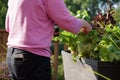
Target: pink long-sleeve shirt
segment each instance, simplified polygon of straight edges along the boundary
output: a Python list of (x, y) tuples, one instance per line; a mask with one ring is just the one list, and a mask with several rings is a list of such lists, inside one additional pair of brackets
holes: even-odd
[(75, 34), (77, 34), (81, 28), (82, 24), (81, 20), (74, 17), (70, 15), (70, 13), (68, 9), (67, 10), (65, 3), (64, 5), (64, 0), (9, 0), (8, 3), (8, 10), (6, 16), (6, 31), (10, 32), (9, 33), (7, 45), (11, 47), (13, 47), (21, 49), (32, 52), (32, 53), (43, 56), (50, 57), (51, 53), (50, 48), (51, 44), (51, 40), (53, 36), (54, 32), (54, 25), (56, 24), (60, 27), (66, 30)]

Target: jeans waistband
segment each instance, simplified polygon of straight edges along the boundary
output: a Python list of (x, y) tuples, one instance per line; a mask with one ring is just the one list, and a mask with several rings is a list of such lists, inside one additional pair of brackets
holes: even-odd
[(26, 57), (29, 57), (32, 58), (30, 57), (35, 58), (40, 58), (51, 59), (49, 57), (45, 57), (43, 56), (37, 55), (31, 52), (20, 49), (12, 47), (9, 47), (8, 50), (9, 50), (13, 53), (18, 54), (23, 54), (25, 58)]

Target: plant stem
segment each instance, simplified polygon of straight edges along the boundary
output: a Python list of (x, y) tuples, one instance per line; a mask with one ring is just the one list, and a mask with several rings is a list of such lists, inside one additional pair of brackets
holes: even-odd
[(120, 40), (120, 37), (112, 32), (116, 37)]
[(99, 73), (94, 70), (92, 70), (88, 68), (86, 68), (87, 70), (92, 72), (101, 77), (107, 80), (111, 80), (111, 79)]
[[(119, 59), (120, 58), (116, 55), (112, 53), (108, 50), (107, 51), (108, 53)], [(94, 44), (101, 48), (102, 48), (102, 46), (97, 44), (96, 42), (93, 42)], [(105, 48), (102, 49), (107, 50)]]
[(114, 41), (111, 37), (109, 37), (110, 39), (116, 47), (120, 50), (120, 48)]
[(4, 45), (0, 43), (0, 46), (4, 48), (6, 50), (8, 49), (4, 46), (2, 46)]

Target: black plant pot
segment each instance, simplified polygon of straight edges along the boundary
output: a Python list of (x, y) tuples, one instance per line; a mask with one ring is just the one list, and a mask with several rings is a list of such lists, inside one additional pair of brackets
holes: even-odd
[[(85, 59), (86, 63), (90, 65), (92, 66), (90, 67), (94, 68), (92, 69), (103, 75), (111, 79), (112, 80), (120, 80), (120, 62), (115, 63), (109, 62), (103, 62), (95, 60), (87, 59)], [(96, 75), (98, 79), (99, 80), (106, 80), (106, 79), (100, 76)]]

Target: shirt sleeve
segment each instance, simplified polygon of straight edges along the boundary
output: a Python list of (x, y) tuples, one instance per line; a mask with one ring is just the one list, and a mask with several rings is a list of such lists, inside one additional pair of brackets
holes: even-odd
[(82, 26), (82, 22), (81, 19), (78, 19), (71, 15), (69, 10), (67, 8), (64, 2), (64, 0), (45, 0), (45, 5), (48, 16), (60, 27), (66, 30), (75, 34), (77, 34), (80, 30)]

